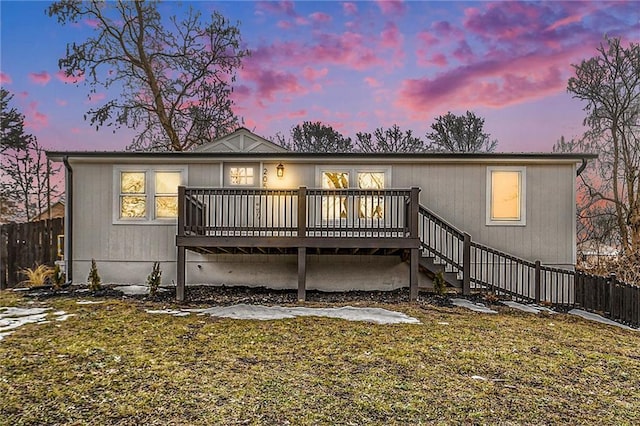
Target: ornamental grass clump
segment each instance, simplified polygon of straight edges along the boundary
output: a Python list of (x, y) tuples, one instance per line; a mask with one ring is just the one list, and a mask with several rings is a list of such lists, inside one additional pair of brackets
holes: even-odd
[(46, 265), (37, 265), (34, 269), (26, 268), (20, 271), (27, 279), (21, 282), (29, 287), (36, 287), (45, 285), (49, 279), (50, 279), (54, 272), (52, 268)]
[(146, 283), (149, 288), (149, 292), (150, 296), (156, 296), (158, 288), (161, 282), (161, 277), (162, 273), (159, 262), (154, 262), (153, 266), (152, 271), (147, 278)]
[(87, 279), (89, 290), (93, 291), (97, 291), (101, 289), (101, 279), (98, 273), (97, 266), (94, 258), (91, 261), (91, 266), (89, 274)]

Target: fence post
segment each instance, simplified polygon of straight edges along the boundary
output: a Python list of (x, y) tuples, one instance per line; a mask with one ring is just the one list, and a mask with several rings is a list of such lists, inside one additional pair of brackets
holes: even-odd
[(607, 281), (608, 285), (609, 301), (609, 313), (611, 318), (615, 318), (614, 312), (615, 310), (614, 294), (615, 290), (616, 275), (615, 273), (611, 273), (608, 278)]
[(534, 295), (535, 301), (536, 303), (540, 303), (541, 299), (541, 262), (538, 260), (535, 261), (534, 284)]
[(463, 235), (463, 295), (470, 295), (471, 291), (470, 284), (471, 254), (471, 237), (466, 231)]

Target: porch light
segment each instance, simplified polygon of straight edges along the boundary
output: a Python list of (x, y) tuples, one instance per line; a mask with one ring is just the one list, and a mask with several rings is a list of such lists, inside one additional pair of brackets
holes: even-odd
[(283, 178), (284, 174), (284, 165), (281, 163), (279, 163), (276, 167), (277, 173), (277, 177), (279, 178)]

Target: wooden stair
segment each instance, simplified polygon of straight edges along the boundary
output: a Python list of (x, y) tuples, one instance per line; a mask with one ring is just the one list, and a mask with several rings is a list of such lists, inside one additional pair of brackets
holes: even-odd
[[(462, 289), (462, 280), (458, 278), (458, 274), (455, 272), (447, 272), (445, 264), (437, 262), (436, 257), (426, 256), (422, 255), (419, 260), (419, 270), (432, 280), (433, 280), (438, 272), (443, 272), (443, 277), (448, 286), (458, 289)], [(426, 287), (422, 287), (422, 289), (426, 289)]]

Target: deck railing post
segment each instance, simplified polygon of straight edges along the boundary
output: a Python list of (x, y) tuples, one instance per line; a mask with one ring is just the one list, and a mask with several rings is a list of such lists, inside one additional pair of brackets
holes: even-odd
[(416, 187), (412, 187), (411, 189), (409, 207), (409, 228), (410, 238), (418, 238), (418, 231), (419, 227), (418, 224), (419, 202), (419, 196), (420, 188)]
[(470, 284), (471, 262), (471, 236), (467, 233), (463, 233), (463, 260), (462, 264), (463, 282), (463, 295), (470, 295), (471, 291)]
[(541, 299), (541, 262), (538, 260), (535, 261), (534, 280), (534, 299), (536, 303), (540, 303)]
[[(179, 301), (184, 301), (185, 297), (185, 285), (186, 263), (186, 250), (184, 246), (177, 246), (177, 261), (176, 294), (176, 299)], [(177, 237), (184, 236), (185, 234), (186, 206), (186, 191), (184, 186), (178, 186), (178, 212), (177, 233)]]
[[(412, 187), (411, 190), (408, 208), (409, 212), (409, 233), (411, 239), (417, 239), (419, 226), (418, 222), (419, 206), (419, 196), (420, 188), (416, 187)], [(419, 280), (418, 276), (419, 262), (419, 247), (410, 248), (410, 280), (409, 284), (410, 290), (410, 301), (417, 301)]]
[(178, 214), (177, 231), (177, 235), (181, 236), (185, 235), (185, 230), (186, 202), (185, 204), (186, 198), (186, 190), (184, 186), (178, 186)]
[(298, 188), (298, 237), (301, 238), (306, 236), (306, 231), (307, 223), (306, 225), (307, 215), (307, 188), (303, 186)]

